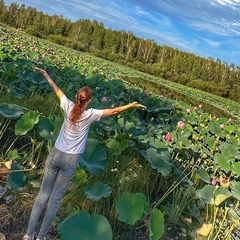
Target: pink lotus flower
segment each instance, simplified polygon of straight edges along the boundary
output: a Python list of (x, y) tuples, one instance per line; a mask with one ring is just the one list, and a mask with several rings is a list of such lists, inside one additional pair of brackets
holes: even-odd
[(190, 112), (192, 110), (189, 108), (187, 108), (187, 112)]
[(194, 106), (194, 110), (197, 110), (199, 108), (196, 106)]
[(230, 123), (232, 120), (231, 116), (228, 120), (229, 120)]
[(164, 98), (164, 95), (162, 94), (161, 93), (160, 98)]
[(220, 127), (223, 128), (224, 128), (224, 124), (220, 124)]
[(150, 95), (150, 91), (148, 90), (146, 90), (146, 94), (149, 95)]
[(166, 142), (167, 141), (171, 141), (172, 137), (170, 133), (168, 133), (165, 137)]
[(202, 108), (202, 104), (199, 104), (199, 108)]
[(213, 184), (211, 185), (216, 185), (218, 181), (215, 179), (213, 179), (211, 183)]
[(179, 128), (183, 129), (185, 125), (184, 121), (179, 121), (177, 124)]
[(102, 102), (104, 102), (108, 101), (108, 99), (105, 95), (102, 99)]

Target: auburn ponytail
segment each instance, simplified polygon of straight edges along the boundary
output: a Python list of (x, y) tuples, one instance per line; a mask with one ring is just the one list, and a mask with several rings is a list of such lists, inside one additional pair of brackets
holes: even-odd
[(87, 104), (91, 98), (92, 96), (92, 89), (86, 86), (79, 89), (79, 90), (76, 95), (76, 102), (70, 114), (70, 116), (69, 118), (73, 126), (75, 124), (80, 117), (83, 112), (84, 111)]

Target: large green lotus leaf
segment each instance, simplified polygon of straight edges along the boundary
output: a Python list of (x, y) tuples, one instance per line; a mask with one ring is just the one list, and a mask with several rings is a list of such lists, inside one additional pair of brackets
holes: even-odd
[(153, 137), (149, 137), (148, 139), (150, 143), (151, 146), (155, 148), (160, 150), (161, 151), (168, 151), (168, 149), (166, 145), (160, 140), (157, 138)]
[(233, 125), (228, 125), (223, 128), (230, 133), (234, 132), (236, 129), (237, 128)]
[(223, 154), (216, 153), (214, 156), (214, 161), (220, 165), (223, 170), (227, 173), (230, 171), (231, 171), (231, 161), (234, 161), (235, 160), (233, 156), (221, 155)]
[(210, 177), (210, 176), (206, 170), (200, 166), (195, 166), (196, 172), (200, 179), (205, 182), (208, 183), (210, 183), (211, 178)]
[(18, 151), (17, 149), (13, 149), (15, 150), (10, 150), (7, 155), (8, 157), (8, 159), (13, 160), (19, 158)]
[(90, 215), (88, 212), (82, 211), (81, 212), (75, 215), (68, 217), (62, 222), (58, 225), (58, 231), (61, 235), (61, 240), (112, 240), (113, 237), (112, 230), (111, 226), (109, 222), (104, 216), (100, 215)]
[(177, 134), (177, 140), (176, 144), (181, 148), (183, 146), (187, 149), (191, 149), (193, 146), (191, 141), (186, 136), (181, 134)]
[(87, 198), (91, 199), (93, 201), (98, 201), (102, 198), (105, 197), (105, 198), (109, 197), (112, 191), (111, 187), (108, 186), (108, 185), (101, 182), (95, 185), (89, 186), (85, 188), (85, 193)]
[(182, 135), (187, 138), (192, 135), (193, 131), (193, 129), (191, 125), (189, 124), (185, 124), (184, 129), (180, 129), (182, 130), (178, 129), (180, 130)]
[(240, 162), (234, 162), (232, 165), (232, 169), (233, 173), (238, 175), (239, 178), (240, 174)]
[(56, 134), (53, 134), (54, 126), (51, 121), (47, 118), (44, 118), (40, 120), (38, 125), (39, 129), (39, 132), (40, 136), (46, 139), (51, 140), (56, 140), (57, 136)]
[(28, 52), (29, 57), (34, 60), (38, 59), (39, 57), (39, 53), (38, 53), (34, 51), (30, 51), (32, 52)]
[(30, 131), (34, 126), (34, 125), (38, 123), (39, 119), (39, 114), (35, 111), (31, 111), (25, 114), (16, 122), (14, 132), (17, 135), (26, 135), (28, 131)]
[(61, 127), (63, 123), (63, 118), (61, 117), (54, 117), (52, 121), (52, 122), (54, 126), (53, 134), (54, 134), (58, 135), (60, 131)]
[(9, 95), (17, 99), (20, 99), (24, 97), (24, 93), (23, 93), (22, 89), (19, 88), (15, 86), (12, 86), (10, 89)]
[(2, 103), (0, 106), (0, 114), (7, 118), (13, 119), (15, 120), (19, 118), (20, 118), (20, 117), (23, 113), (23, 108), (21, 106), (14, 104)]
[(142, 218), (142, 217), (146, 215), (147, 205), (146, 198), (142, 193), (138, 193), (132, 194), (127, 192), (123, 192), (123, 193), (118, 199), (116, 203), (116, 208), (118, 215), (118, 219), (128, 224), (132, 225)]
[(232, 136), (232, 134), (229, 139), (229, 140), (236, 148), (240, 150), (240, 143), (239, 145), (240, 140), (240, 138), (239, 140), (236, 136)]
[(198, 122), (199, 121), (197, 117), (188, 115), (189, 116), (184, 116), (184, 120), (192, 125), (196, 125)]
[(80, 165), (83, 169), (88, 171), (95, 175), (99, 174), (100, 173), (105, 169), (106, 165), (106, 152), (104, 148), (100, 143), (98, 140), (88, 138), (87, 141), (85, 150), (83, 154), (81, 154), (81, 159), (79, 163)]
[(212, 132), (213, 134), (217, 134), (216, 135), (224, 137), (225, 135), (225, 134), (220, 126), (220, 124), (216, 122), (209, 122), (208, 126), (211, 133)]
[(168, 176), (170, 173), (172, 168), (172, 164), (169, 161), (171, 156), (169, 152), (167, 151), (161, 151), (158, 153), (157, 149), (153, 148), (149, 148), (146, 150), (142, 150), (141, 153), (150, 163), (153, 169), (157, 169), (157, 171), (161, 173), (164, 176)]
[(8, 80), (9, 79), (15, 80), (13, 79), (16, 77), (17, 73), (16, 68), (14, 64), (14, 62), (2, 62), (2, 66), (4, 71), (3, 72), (4, 75), (8, 76)]
[(226, 156), (230, 157), (233, 156), (234, 158), (238, 158), (239, 160), (240, 156), (239, 145), (237, 148), (236, 146), (231, 144), (232, 143), (222, 142), (221, 141), (220, 147), (221, 153)]
[(151, 211), (150, 215), (149, 224), (149, 232), (150, 232), (149, 236), (149, 240), (159, 240), (162, 236), (164, 232), (164, 219), (163, 215), (161, 211), (155, 208)]
[(232, 181), (231, 184), (231, 193), (233, 194), (233, 198), (234, 197), (240, 201), (240, 182)]
[(218, 189), (216, 186), (206, 185), (201, 189), (196, 191), (195, 193), (197, 197), (204, 200), (205, 202), (205, 203), (218, 206), (224, 201), (228, 198), (232, 196), (231, 192), (230, 192), (226, 189), (222, 187), (218, 187)]
[[(104, 129), (109, 131), (114, 130), (115, 130), (118, 125), (119, 128), (119, 125), (115, 119), (110, 117), (105, 117), (107, 118), (102, 118), (100, 122), (99, 123), (99, 124), (103, 125), (103, 127)], [(98, 122), (96, 123), (98, 124)]]
[(81, 186), (85, 181), (86, 183), (87, 177), (87, 175), (85, 171), (81, 168), (79, 167), (81, 166), (78, 166), (73, 178), (71, 183), (76, 186)]
[[(20, 164), (16, 163), (12, 163), (11, 166), (11, 171), (14, 171), (8, 174), (7, 179), (6, 185), (10, 190), (14, 191), (18, 189), (18, 188), (23, 186), (25, 178), (24, 175), (23, 168)], [(17, 172), (14, 172), (15, 171)]]
[(216, 122), (218, 122), (220, 124), (225, 124), (229, 122), (228, 118), (224, 117), (221, 117), (217, 119)]
[(142, 124), (139, 119), (138, 119), (131, 115), (127, 114), (125, 114), (124, 117), (118, 119), (118, 121), (119, 125), (126, 129), (128, 133), (129, 134), (134, 136), (132, 137), (136, 137), (140, 135), (141, 133), (140, 129), (141, 131)]
[(240, 212), (238, 208), (238, 210), (232, 208), (228, 208), (228, 210), (230, 214), (234, 219), (236, 221), (239, 223), (240, 216)]
[(203, 139), (204, 143), (207, 144), (208, 148), (211, 149), (213, 148), (216, 140), (214, 137), (207, 135), (203, 135), (204, 138)]
[(158, 111), (162, 109), (167, 109), (165, 108), (164, 108), (161, 102), (160, 100), (159, 102), (159, 99), (151, 97), (146, 97), (146, 99), (145, 97), (141, 103), (147, 107), (145, 111), (149, 112), (153, 112)]
[(106, 145), (110, 150), (113, 155), (117, 155), (121, 154), (121, 152), (129, 146), (129, 140), (124, 138), (123, 137), (119, 135), (119, 136), (113, 139), (110, 139), (106, 144)]

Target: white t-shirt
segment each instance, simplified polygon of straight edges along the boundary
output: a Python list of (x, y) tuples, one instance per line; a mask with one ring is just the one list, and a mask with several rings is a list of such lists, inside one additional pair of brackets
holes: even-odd
[(81, 116), (74, 125), (71, 125), (69, 118), (72, 109), (75, 104), (64, 95), (61, 99), (60, 101), (60, 105), (64, 112), (64, 121), (61, 127), (61, 129), (58, 137), (55, 143), (55, 147), (59, 150), (66, 153), (76, 154), (83, 153), (84, 151), (87, 138), (90, 127), (92, 122), (100, 120), (104, 110), (100, 110), (91, 108), (87, 110), (84, 111)]

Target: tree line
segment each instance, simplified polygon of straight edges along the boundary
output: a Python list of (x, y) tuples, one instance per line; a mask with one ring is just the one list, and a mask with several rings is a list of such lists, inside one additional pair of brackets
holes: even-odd
[(74, 22), (64, 18), (62, 15), (59, 16), (55, 14), (51, 16), (40, 11), (33, 7), (26, 7), (23, 3), (20, 7), (17, 3), (11, 3), (9, 6), (5, 5), (4, 1), (0, 0), (0, 22), (23, 31), (31, 35), (52, 41), (53, 42), (59, 44), (78, 50), (91, 53), (96, 56), (123, 64), (135, 69), (142, 71), (167, 80), (208, 92), (240, 102), (240, 66), (228, 63), (219, 59), (214, 59), (211, 57), (205, 58), (170, 47), (166, 45), (159, 45), (152, 39), (147, 39), (139, 38), (129, 31), (124, 30), (120, 31), (105, 28), (103, 23), (86, 19), (80, 19)]

